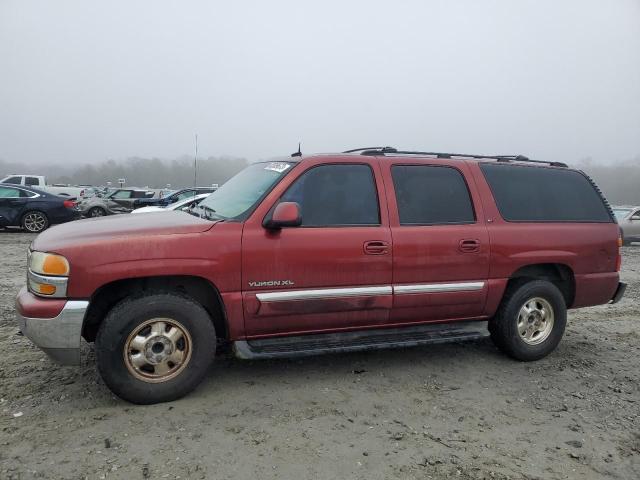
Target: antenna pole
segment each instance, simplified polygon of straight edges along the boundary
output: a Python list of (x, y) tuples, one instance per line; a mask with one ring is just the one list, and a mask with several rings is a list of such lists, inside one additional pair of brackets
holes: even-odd
[[(194, 190), (197, 186), (197, 165), (198, 145), (198, 136), (199, 135), (195, 134), (195, 145), (194, 166)], [(195, 189), (194, 191), (194, 197), (195, 195)]]

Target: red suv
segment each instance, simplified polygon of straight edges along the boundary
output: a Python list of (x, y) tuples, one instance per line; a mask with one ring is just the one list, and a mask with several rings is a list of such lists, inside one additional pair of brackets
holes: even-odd
[(555, 349), (564, 333), (567, 309), (616, 302), (623, 294), (625, 285), (619, 282), (621, 232), (605, 199), (587, 176), (560, 163), (532, 161), (524, 157), (496, 157), (399, 151), (386, 147), (252, 164), (204, 200), (195, 210), (83, 220), (50, 229), (37, 237), (29, 249), (28, 285), (17, 296), (17, 310), (21, 331), (53, 358), (64, 363), (79, 362), (81, 337), (95, 344), (98, 368), (106, 384), (119, 396), (136, 404), (175, 400), (197, 386), (213, 362), (217, 341), (230, 341), (237, 357), (252, 359), (409, 346), (490, 336), (500, 349), (521, 362), (540, 359)]

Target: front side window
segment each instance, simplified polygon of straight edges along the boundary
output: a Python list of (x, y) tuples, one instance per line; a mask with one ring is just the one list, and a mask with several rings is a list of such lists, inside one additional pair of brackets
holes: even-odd
[(4, 180), (3, 183), (6, 183), (20, 185), (21, 183), (21, 177), (17, 176), (12, 176), (14, 177), (10, 177)]
[(281, 198), (281, 202), (297, 202), (301, 207), (302, 226), (314, 227), (327, 226), (363, 226), (380, 224), (379, 203), (373, 173), (369, 165), (353, 164), (334, 164), (313, 167), (298, 178)]
[(468, 188), (462, 175), (457, 169), (443, 166), (417, 165), (394, 165), (391, 170), (397, 202), (399, 217), (401, 225), (430, 225), (475, 223), (475, 216)]

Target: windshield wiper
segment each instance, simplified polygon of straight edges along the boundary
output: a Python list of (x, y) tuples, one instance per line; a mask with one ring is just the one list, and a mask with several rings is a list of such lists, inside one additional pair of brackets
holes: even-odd
[(204, 218), (208, 219), (209, 220), (224, 220), (224, 217), (223, 217), (215, 212), (217, 211), (211, 207), (207, 206), (208, 205), (199, 204), (197, 208), (201, 209), (201, 210), (204, 214)]

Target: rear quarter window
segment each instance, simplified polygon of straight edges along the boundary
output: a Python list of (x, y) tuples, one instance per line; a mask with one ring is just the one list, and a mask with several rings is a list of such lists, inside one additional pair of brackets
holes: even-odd
[(502, 216), (506, 221), (539, 222), (614, 222), (601, 196), (584, 174), (574, 170), (517, 165), (486, 164), (482, 163), (480, 167), (492, 191), (494, 198)]

